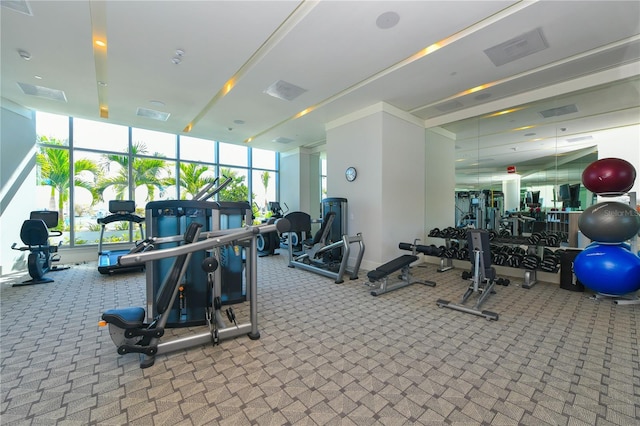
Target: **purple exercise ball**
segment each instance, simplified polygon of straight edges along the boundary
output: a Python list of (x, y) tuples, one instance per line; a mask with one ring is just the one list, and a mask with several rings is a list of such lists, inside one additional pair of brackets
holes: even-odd
[(627, 161), (619, 158), (603, 158), (592, 163), (586, 167), (582, 174), (582, 182), (587, 189), (602, 196), (615, 196), (629, 191), (633, 186), (636, 176), (636, 171), (633, 165)]

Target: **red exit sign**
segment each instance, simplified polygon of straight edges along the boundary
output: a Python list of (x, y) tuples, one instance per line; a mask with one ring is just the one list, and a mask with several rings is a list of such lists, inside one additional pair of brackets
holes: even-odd
[(513, 166), (508, 166), (507, 169), (507, 173), (516, 173), (516, 166), (511, 165)]

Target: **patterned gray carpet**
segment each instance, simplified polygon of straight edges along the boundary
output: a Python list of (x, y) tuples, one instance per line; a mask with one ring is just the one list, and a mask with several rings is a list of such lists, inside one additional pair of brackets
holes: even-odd
[[(414, 269), (415, 277), (437, 281), (436, 288), (415, 285), (377, 297), (370, 296), (362, 271), (359, 280), (336, 284), (331, 279), (286, 267), (286, 255), (259, 259), (259, 341), (243, 337), (223, 341), (219, 346), (201, 346), (157, 357), (155, 366), (141, 371), (136, 354), (118, 356), (107, 331), (97, 326), (101, 313), (108, 308), (145, 304), (144, 274), (100, 276), (95, 264), (75, 265), (71, 269), (51, 274), (56, 283), (24, 287), (10, 287), (25, 277), (3, 277), (1, 285), (1, 424), (98, 425), (282, 425), (286, 424), (363, 425), (445, 424), (466, 425), (640, 425), (640, 356), (638, 348), (639, 305), (616, 305), (609, 300), (593, 301), (588, 294), (562, 290), (556, 285), (541, 283), (526, 291), (516, 279), (507, 287), (499, 286), (482, 308), (500, 313), (498, 322), (436, 306), (436, 299), (459, 300), (467, 285), (457, 269), (439, 274), (434, 265)], [(243, 304), (235, 308), (240, 313), (249, 308)], [(176, 333), (190, 333), (189, 329), (172, 330)]]

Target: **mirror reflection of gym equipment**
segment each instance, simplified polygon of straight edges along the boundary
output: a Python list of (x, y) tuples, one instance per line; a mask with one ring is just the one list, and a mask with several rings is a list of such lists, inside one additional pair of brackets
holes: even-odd
[(482, 229), (493, 230), (497, 232), (501, 229), (501, 224), (504, 199), (502, 192), (489, 190), (483, 190), (478, 192), (474, 191), (461, 191), (456, 193), (456, 223), (458, 227), (468, 227), (476, 229)]

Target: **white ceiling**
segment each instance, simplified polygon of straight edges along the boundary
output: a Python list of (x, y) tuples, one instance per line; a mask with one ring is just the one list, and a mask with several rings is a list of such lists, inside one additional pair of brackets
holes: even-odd
[[(260, 1), (1, 1), (1, 94), (4, 99), (29, 108), (90, 119), (100, 119), (100, 106), (108, 107), (108, 122), (181, 134), (191, 125), (190, 136), (243, 144), (251, 137), (250, 146), (281, 151), (324, 144), (326, 123), (379, 102), (388, 102), (428, 126), (441, 126), (455, 136), (460, 169), (475, 167), (470, 160), (478, 158), (478, 143), (482, 148), (481, 167), (501, 169), (505, 164), (531, 164), (538, 168), (552, 153), (535, 144), (520, 131), (514, 140), (514, 128), (535, 124), (536, 137), (555, 141), (558, 127), (566, 127), (573, 137), (607, 128), (627, 128), (640, 122), (640, 2), (636, 1)], [(534, 30), (540, 30), (548, 48), (497, 67), (483, 51)], [(279, 79), (307, 90), (291, 101), (274, 98), (263, 91)], [(65, 91), (66, 103), (24, 94), (17, 82)], [(579, 107), (568, 126), (560, 116), (542, 120), (537, 111), (570, 103)], [(459, 121), (517, 104), (531, 105), (518, 113), (493, 119)], [(629, 79), (620, 84), (561, 99), (562, 93), (617, 79)], [(171, 114), (165, 123), (135, 115), (139, 107)], [(375, 23), (391, 24), (390, 11), (398, 15), (398, 24), (384, 30)], [(532, 92), (547, 100), (542, 105), (530, 104)], [(107, 50), (94, 46), (93, 37), (106, 40)], [(572, 145), (572, 150), (595, 145), (589, 141)], [(27, 61), (18, 54), (20, 48), (31, 56)], [(291, 141), (285, 144), (273, 141), (280, 137)], [(424, 54), (436, 42), (439, 48)], [(14, 11), (17, 6), (31, 14)], [(180, 64), (171, 62), (178, 55)]]

